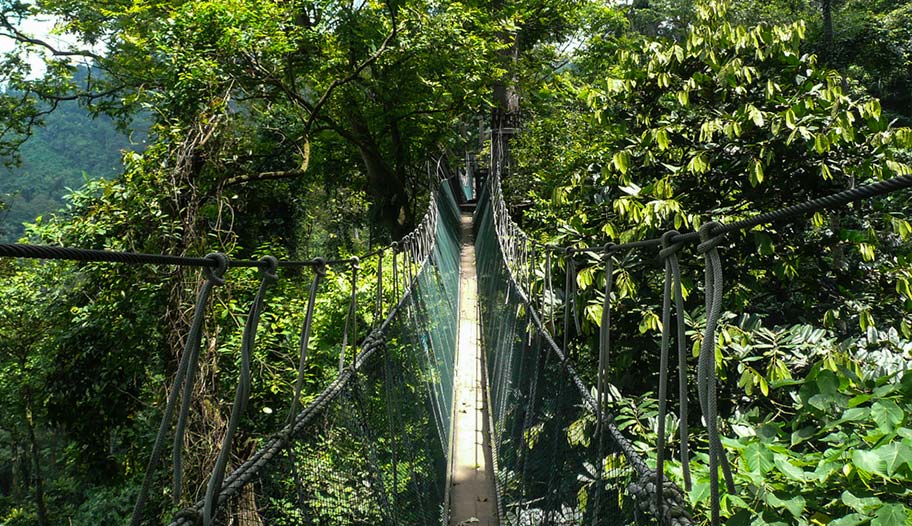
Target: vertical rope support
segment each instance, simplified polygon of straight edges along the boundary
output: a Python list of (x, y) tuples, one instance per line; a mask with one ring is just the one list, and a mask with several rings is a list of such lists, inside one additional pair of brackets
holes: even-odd
[(596, 473), (596, 488), (593, 505), (592, 526), (597, 526), (599, 518), (599, 509), (601, 497), (603, 490), (604, 452), (604, 436), (605, 410), (607, 403), (608, 370), (610, 365), (610, 326), (611, 320), (610, 299), (613, 287), (613, 251), (613, 243), (605, 246), (605, 286), (599, 335), (599, 352), (597, 376), (596, 435), (598, 441)]
[(203, 509), (203, 526), (211, 526), (214, 520), (220, 491), (230, 457), (234, 438), (249, 397), (251, 378), (251, 356), (255, 341), (260, 316), (263, 310), (265, 293), (269, 285), (277, 280), (275, 272), (278, 267), (278, 262), (273, 256), (266, 256), (261, 261), (265, 264), (265, 268), (261, 270), (262, 276), (259, 289), (251, 306), (246, 322), (242, 337), (241, 354), (241, 370), (229, 421), (222, 443), (220, 451), (208, 484)]
[[(301, 394), (303, 387), (305, 370), (313, 319), (316, 296), (319, 284), (326, 275), (325, 262), (322, 258), (315, 258), (317, 265), (314, 269), (314, 276), (309, 291), (308, 300), (299, 343), (299, 361), (294, 393), (286, 422), (289, 426), (289, 437), (293, 429), (291, 425), (297, 417)], [(304, 509), (305, 497), (303, 490), (303, 484), (297, 466), (293, 444), (289, 444), (286, 450), (295, 486), (295, 490), (298, 501), (298, 506)]]
[[(682, 282), (678, 254), (684, 243), (671, 243), (672, 239), (680, 234), (673, 230), (662, 236), (662, 248), (659, 253), (660, 257), (666, 261), (666, 282), (671, 281), (671, 291), (674, 295), (676, 326), (675, 340), (677, 349), (678, 361), (679, 421), (680, 454), (685, 490), (690, 491), (692, 487), (691, 473), (689, 464), (688, 409), (687, 356)], [(671, 314), (669, 301), (663, 305), (663, 340), (668, 337), (665, 331), (670, 331), (669, 327)]]
[(571, 308), (575, 310), (575, 282), (576, 278), (575, 271), (575, 263), (573, 256), (575, 249), (571, 247), (566, 248), (565, 273), (565, 291), (564, 306), (563, 329), (563, 350), (570, 356), (569, 344), (570, 336)]
[[(341, 350), (339, 356), (339, 373), (341, 374), (345, 367), (346, 357), (348, 345), (350, 340), (354, 348), (357, 344), (357, 279), (359, 267), (359, 261), (356, 256), (351, 259), (351, 267), (352, 271), (351, 278), (351, 292), (349, 308), (343, 333), (343, 338)], [(358, 353), (353, 353), (353, 364)]]
[(704, 255), (705, 271), (705, 283), (706, 325), (698, 362), (698, 388), (701, 407), (706, 421), (710, 453), (709, 460), (711, 519), (712, 526), (718, 526), (720, 519), (720, 501), (718, 483), (718, 470), (721, 465), (729, 492), (734, 494), (734, 484), (723, 446), (719, 437), (717, 400), (715, 370), (716, 366), (715, 360), (716, 330), (720, 316), (723, 284), (721, 262), (717, 246), (721, 240), (721, 236), (711, 237), (711, 230), (721, 226), (717, 223), (711, 222), (702, 226), (699, 231), (701, 241), (696, 250)]
[(553, 312), (553, 300), (554, 296), (553, 292), (552, 271), (552, 264), (551, 250), (546, 251), (545, 272), (544, 279), (543, 304), (547, 301), (548, 307), (547, 311), (542, 310), (548, 318), (550, 333), (553, 337), (555, 333), (555, 326)]
[(383, 265), (385, 254), (385, 249), (378, 254), (377, 273), (377, 284), (375, 313), (372, 327), (376, 327), (381, 323), (383, 314), (383, 295), (384, 291), (383, 284)]
[(291, 424), (297, 415), (298, 406), (300, 402), (300, 397), (303, 387), (304, 376), (309, 342), (311, 335), (317, 290), (322, 279), (326, 276), (325, 261), (321, 258), (317, 258), (318, 265), (314, 271), (314, 276), (309, 290), (308, 301), (301, 333), (299, 340), (299, 357), (298, 374), (296, 379), (295, 390), (288, 416), (287, 423)]
[(180, 454), (182, 450), (184, 425), (191, 401), (192, 391), (195, 380), (206, 310), (212, 290), (215, 286), (224, 284), (224, 274), (228, 267), (228, 259), (223, 253), (213, 253), (206, 257), (216, 262), (216, 267), (203, 267), (206, 278), (198, 295), (192, 322), (174, 381), (147, 466), (143, 484), (133, 510), (131, 525), (138, 526), (142, 518), (142, 510), (150, 490), (155, 468), (159, 462), (165, 439), (177, 400), (177, 395), (183, 385), (183, 397), (174, 439), (173, 448), (175, 455), (173, 459), (174, 474), (173, 498), (175, 503), (179, 502), (181, 491), (181, 469)]
[(391, 244), (392, 262), (392, 271), (393, 293), (393, 305), (397, 304), (399, 300), (399, 281), (397, 259), (398, 261), (399, 245), (398, 241)]
[(662, 237), (662, 249), (659, 254), (664, 261), (664, 273), (662, 323), (658, 395), (658, 416), (656, 474), (656, 506), (657, 512), (660, 517), (664, 514), (664, 497), (662, 489), (664, 485), (664, 469), (666, 437), (668, 360), (671, 325), (671, 302), (673, 275), (672, 271), (671, 258), (681, 246), (680, 244), (671, 245), (671, 239), (676, 232), (668, 231)]
[(535, 286), (537, 275), (537, 252), (536, 245), (532, 244), (530, 250), (528, 270), (528, 276), (529, 284), (527, 292), (527, 298), (529, 298), (530, 302), (534, 302), (535, 295), (533, 293)]

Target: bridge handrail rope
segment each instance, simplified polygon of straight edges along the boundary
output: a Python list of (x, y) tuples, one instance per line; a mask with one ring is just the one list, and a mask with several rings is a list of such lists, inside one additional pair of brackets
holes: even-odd
[[(205, 279), (198, 295), (189, 333), (167, 401), (140, 492), (134, 506), (131, 524), (136, 526), (142, 521), (142, 513), (178, 401), (178, 394), (183, 391), (173, 443), (173, 500), (178, 503), (181, 495), (182, 475), (181, 459), (183, 439), (199, 358), (203, 324), (212, 289), (225, 283), (225, 272), (231, 268), (259, 268), (262, 276), (259, 289), (251, 305), (242, 337), (239, 379), (227, 431), (207, 486), (205, 498), (175, 516), (172, 525), (194, 523), (199, 520), (206, 526), (212, 523), (219, 505), (237, 494), (266, 463), (289, 444), (295, 433), (338, 396), (349, 384), (359, 369), (376, 351), (384, 346), (384, 335), (399, 311), (412, 295), (422, 269), (428, 264), (435, 248), (438, 219), (438, 197), (436, 189), (431, 194), (426, 213), (416, 228), (402, 239), (388, 247), (382, 247), (361, 257), (329, 260), (321, 259), (280, 261), (270, 256), (257, 260), (231, 259), (219, 253), (200, 258), (195, 257), (24, 244), (0, 244), (0, 257), (99, 262), (144, 265), (164, 265), (203, 268)], [(286, 425), (246, 461), (225, 478), (234, 437), (245, 409), (251, 386), (250, 363), (259, 316), (263, 310), (267, 286), (278, 279), (274, 271), (280, 268), (310, 268), (314, 270), (299, 342), (298, 370)], [(313, 319), (317, 290), (328, 266), (346, 266), (352, 271), (352, 292), (340, 356), (340, 364), (344, 365), (347, 347), (358, 344), (357, 311), (357, 287), (359, 260), (379, 256), (381, 260), (388, 249), (392, 254), (394, 286), (397, 300), (381, 323), (377, 324), (361, 344), (361, 351), (354, 354), (350, 366), (341, 368), (337, 378), (306, 407), (298, 411)], [(377, 319), (383, 314), (382, 263), (378, 263), (376, 308)], [(438, 161), (435, 183), (439, 184), (447, 178)]]
[[(631, 484), (631, 491), (640, 498), (638, 505), (644, 511), (655, 517), (661, 516), (664, 520), (663, 524), (686, 526), (692, 524), (687, 512), (683, 493), (673, 484), (668, 482), (660, 486), (655, 479), (655, 473), (635, 450), (632, 444), (614, 424), (613, 416), (603, 408), (607, 391), (607, 358), (609, 350), (608, 324), (604, 324), (600, 337), (600, 360), (604, 366), (599, 368), (596, 399), (591, 393), (577, 372), (565, 349), (556, 343), (553, 336), (547, 329), (531, 299), (531, 285), (524, 290), (520, 283), (532, 283), (534, 268), (520, 266), (520, 243), (525, 243), (529, 238), (510, 217), (503, 195), (500, 180), (500, 173), (496, 170), (489, 179), (487, 189), (490, 196), (496, 234), (511, 282), (523, 305), (527, 309), (534, 328), (543, 338), (550, 352), (554, 354), (567, 373), (588, 408), (597, 418), (597, 440), (600, 445), (607, 436), (616, 444), (635, 471), (639, 480)], [(564, 313), (564, 332), (566, 341), (570, 323), (567, 308)], [(573, 249), (564, 250), (564, 255), (572, 260)], [(565, 307), (571, 300), (568, 294), (565, 298)], [(572, 265), (568, 262), (568, 274), (572, 273)], [(594, 500), (598, 503), (599, 493), (598, 488)], [(602, 313), (610, 318), (611, 313)]]
[[(756, 227), (773, 223), (795, 220), (800, 217), (826, 210), (843, 207), (849, 204), (892, 193), (912, 187), (912, 175), (904, 175), (869, 183), (794, 205), (762, 213), (726, 224), (716, 224), (710, 233), (714, 237), (738, 231), (749, 230)], [(619, 243), (594, 243), (584, 248), (565, 246), (542, 242), (521, 233), (523, 239), (545, 251), (552, 253), (561, 254), (572, 248), (595, 254), (605, 254), (625, 250), (662, 248), (662, 237)], [(700, 243), (700, 231), (682, 233), (675, 231), (671, 243)]]
[[(503, 153), (502, 134), (498, 134), (491, 149), (494, 174), (488, 185), (495, 217), (494, 224), (506, 268), (538, 328), (563, 362), (568, 349), (571, 311), (576, 315), (576, 263), (572, 255), (578, 250), (601, 255), (606, 267), (606, 286), (599, 340), (599, 363), (597, 373), (597, 400), (593, 401), (575, 372), (570, 374), (597, 416), (596, 434), (601, 433), (602, 409), (607, 384), (610, 314), (610, 297), (613, 274), (613, 254), (625, 250), (658, 248), (665, 267), (661, 345), (660, 352), (657, 464), (655, 471), (649, 470), (618, 431), (616, 438), (641, 476), (641, 481), (630, 486), (635, 493), (652, 494), (653, 515), (661, 517), (665, 522), (679, 524), (682, 519), (672, 508), (683, 504), (683, 496), (678, 488), (664, 480), (665, 416), (667, 412), (668, 349), (670, 342), (672, 293), (676, 314), (676, 340), (678, 351), (682, 475), (687, 491), (691, 488), (687, 423), (686, 358), (681, 277), (677, 254), (685, 243), (698, 243), (697, 252), (703, 256), (705, 273), (705, 298), (707, 318), (697, 365), (697, 387), (709, 441), (709, 473), (717, 473), (721, 468), (728, 492), (736, 492), (731, 471), (718, 431), (715, 352), (717, 324), (720, 316), (723, 291), (721, 259), (717, 248), (726, 234), (777, 222), (795, 220), (804, 215), (888, 194), (912, 187), (912, 175), (904, 175), (856, 187), (802, 203), (763, 213), (724, 225), (716, 222), (704, 223), (698, 231), (683, 234), (671, 229), (658, 238), (616, 244), (612, 243), (588, 248), (563, 247), (534, 240), (519, 228), (509, 215), (500, 183), (503, 160), (495, 155)], [(543, 326), (531, 300), (535, 268), (523, 257), (529, 244), (546, 253), (542, 305), (553, 300), (550, 279), (552, 254), (563, 255), (566, 276), (563, 321), (563, 347), (559, 348)], [(717, 526), (720, 520), (719, 476), (710, 476), (711, 525)], [(666, 491), (676, 500), (669, 508)], [(578, 317), (574, 326), (579, 334)], [(610, 414), (606, 422), (612, 426)]]
[[(141, 265), (160, 265), (216, 269), (220, 264), (210, 256), (202, 257), (181, 256), (162, 254), (154, 254), (120, 251), (63, 247), (46, 245), (1, 243), (0, 248), (0, 258), (13, 258), (74, 261), (85, 262), (108, 262)], [(356, 264), (355, 257), (350, 258), (327, 260), (320, 258), (308, 260), (277, 260), (277, 268), (313, 268), (327, 266), (340, 266)], [(228, 258), (226, 268), (253, 268), (266, 269), (270, 265), (262, 259), (258, 260), (232, 259)], [(390, 247), (382, 247), (357, 258), (362, 261), (383, 254)]]

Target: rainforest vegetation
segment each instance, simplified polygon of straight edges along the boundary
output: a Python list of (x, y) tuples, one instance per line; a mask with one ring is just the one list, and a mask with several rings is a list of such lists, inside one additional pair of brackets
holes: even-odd
[[(415, 0), (337, 2), (332, 0), (0, 0), (0, 85), (0, 154), (5, 162), (0, 191), (11, 211), (1, 233), (30, 243), (181, 255), (223, 252), (234, 258), (332, 258), (363, 254), (404, 236), (419, 222), (432, 188), (430, 159), (489, 153), (484, 126), (492, 113), (516, 115), (520, 126), (509, 142), (510, 170), (502, 183), (514, 217), (533, 238), (580, 249), (581, 336), (571, 342), (578, 370), (594, 386), (605, 276), (603, 263), (585, 248), (696, 229), (710, 220), (726, 223), (869, 182), (912, 173), (912, 2), (904, 0), (507, 0), (458, 2)], [(727, 524), (912, 525), (912, 195), (907, 191), (796, 221), (729, 235), (722, 244), (725, 291), (717, 354), (723, 434), (739, 491), (721, 500)], [(200, 276), (195, 269), (4, 259), (0, 259), (0, 525), (125, 524), (129, 517), (184, 341)], [(618, 424), (653, 464), (657, 427), (656, 392), (663, 284), (655, 253), (617, 253), (612, 301), (612, 407)], [(235, 272), (211, 308), (186, 455), (183, 506), (200, 497), (231, 408), (235, 353), (258, 276), (254, 269)], [(252, 397), (260, 408), (285, 407), (294, 382), (294, 349), (307, 289), (303, 272), (277, 284), (269, 296), (256, 351)], [(334, 377), (352, 286), (345, 275), (330, 272), (317, 311), (304, 398), (308, 402)], [(702, 264), (682, 256), (689, 345), (698, 350), (704, 324)], [(708, 521), (708, 459), (700, 452), (692, 460), (694, 483), (688, 497), (697, 522)], [(238, 462), (280, 423), (270, 408), (249, 417)], [(376, 322), (371, 287), (355, 287), (362, 328)], [(29, 19), (54, 20), (62, 41), (31, 33)], [(159, 523), (174, 511), (170, 495), (158, 492), (151, 501)], [(131, 143), (121, 134), (138, 123), (149, 135)], [(667, 461), (667, 477), (682, 485), (681, 464)], [(669, 415), (670, 438), (681, 423)]]

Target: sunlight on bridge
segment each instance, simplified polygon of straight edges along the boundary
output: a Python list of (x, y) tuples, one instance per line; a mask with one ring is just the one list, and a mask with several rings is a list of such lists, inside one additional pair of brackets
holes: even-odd
[(463, 212), (460, 267), (460, 295), (458, 341), (456, 366), (455, 397), (450, 468), (450, 485), (451, 525), (472, 524), (484, 526), (497, 524), (497, 512), (493, 465), (491, 453), (486, 383), (483, 355), (480, 351), (478, 336), (478, 307), (475, 250), (472, 232), (472, 215)]

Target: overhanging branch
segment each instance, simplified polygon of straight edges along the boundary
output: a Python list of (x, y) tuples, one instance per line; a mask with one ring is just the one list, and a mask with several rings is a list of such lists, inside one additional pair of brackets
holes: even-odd
[(87, 50), (62, 50), (57, 48), (46, 41), (26, 35), (20, 31), (10, 22), (6, 16), (0, 14), (0, 26), (5, 27), (8, 33), (0, 33), (0, 36), (4, 36), (12, 39), (17, 42), (39, 46), (45, 49), (55, 56), (64, 57), (80, 57), (91, 58), (97, 61), (104, 60), (102, 56)]

